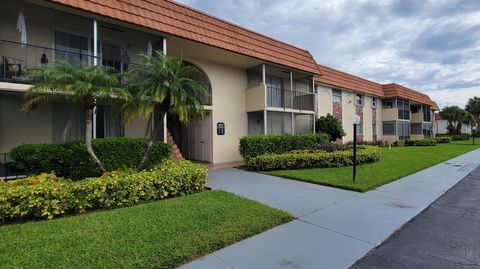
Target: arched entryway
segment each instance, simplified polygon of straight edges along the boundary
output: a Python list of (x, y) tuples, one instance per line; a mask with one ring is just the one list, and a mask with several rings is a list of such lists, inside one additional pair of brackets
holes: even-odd
[(212, 141), (212, 118), (211, 101), (212, 85), (205, 71), (195, 64), (186, 61), (185, 64), (194, 66), (200, 71), (191, 78), (203, 84), (209, 92), (209, 95), (203, 98), (203, 103), (206, 110), (205, 117), (202, 119), (191, 120), (189, 124), (185, 125), (179, 122), (177, 115), (171, 113), (168, 117), (168, 129), (184, 158), (195, 161), (209, 163), (213, 162)]

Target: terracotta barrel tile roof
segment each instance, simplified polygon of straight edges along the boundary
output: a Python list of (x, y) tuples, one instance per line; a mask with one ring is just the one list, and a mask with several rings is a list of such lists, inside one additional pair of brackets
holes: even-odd
[(435, 113), (434, 118), (437, 122), (438, 121), (443, 120), (443, 119), (439, 113)]
[(79, 9), (99, 15), (126, 22), (202, 43), (237, 53), (315, 74), (320, 74), (312, 55), (307, 51), (276, 40), (214, 17), (184, 5), (172, 1), (162, 0), (119, 0), (115, 1), (109, 0), (46, 0), (48, 1)]
[(386, 84), (382, 85), (384, 90), (385, 96), (385, 98), (400, 98), (420, 103), (432, 106), (433, 107), (436, 105), (429, 97), (428, 95), (419, 92), (395, 83), (390, 83), (392, 84)]
[(382, 97), (384, 96), (384, 92), (381, 84), (358, 77), (332, 68), (321, 65), (318, 66), (323, 76), (316, 76), (315, 79), (316, 82), (322, 83), (351, 90), (357, 92), (368, 94), (375, 96)]

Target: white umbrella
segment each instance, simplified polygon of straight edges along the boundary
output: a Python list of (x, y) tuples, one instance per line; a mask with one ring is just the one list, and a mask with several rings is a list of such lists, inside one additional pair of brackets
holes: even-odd
[(152, 44), (150, 40), (148, 41), (147, 50), (147, 54), (148, 56), (152, 56), (153, 49), (152, 48)]
[(27, 36), (26, 25), (24, 15), (22, 12), (19, 12), (17, 22), (17, 29), (20, 35), (21, 43), (21, 47), (24, 48), (26, 47), (27, 41)]

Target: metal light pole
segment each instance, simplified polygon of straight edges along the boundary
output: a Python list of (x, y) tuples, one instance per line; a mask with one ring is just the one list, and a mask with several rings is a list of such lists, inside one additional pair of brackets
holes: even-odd
[(472, 131), (473, 145), (475, 145), (475, 139), (477, 127), (472, 127)]
[(360, 123), (361, 119), (359, 115), (355, 114), (352, 116), (353, 132), (353, 180), (355, 183), (356, 177), (356, 171), (357, 159), (356, 159), (357, 143), (356, 139), (357, 133), (357, 125)]

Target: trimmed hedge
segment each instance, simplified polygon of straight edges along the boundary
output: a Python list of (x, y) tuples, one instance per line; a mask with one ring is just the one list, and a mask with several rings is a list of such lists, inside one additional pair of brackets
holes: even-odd
[(455, 141), (465, 141), (470, 139), (471, 135), (463, 133), (462, 134), (454, 135), (452, 136), (452, 140)]
[(404, 145), (407, 146), (435, 146), (437, 142), (436, 143), (436, 139), (432, 139), (429, 138), (425, 139), (408, 139), (404, 141)]
[[(353, 165), (353, 150), (349, 150), (329, 152), (302, 153), (296, 154), (266, 154), (253, 157), (248, 159), (246, 163), (247, 168), (251, 170), (262, 171), (293, 169), (310, 168), (333, 167), (349, 166)], [(357, 151), (357, 163), (367, 163), (379, 161), (381, 157), (381, 148), (376, 146), (361, 146)]]
[(117, 172), (107, 174), (101, 177), (84, 179), (79, 181), (74, 181), (58, 178), (54, 175), (45, 174), (25, 179), (4, 182), (0, 182), (0, 221), (21, 220), (31, 218), (43, 218), (49, 219), (67, 214), (81, 213), (91, 209), (113, 208), (127, 206), (149, 201), (163, 199), (170, 197), (187, 195), (203, 189), (207, 181), (207, 171), (204, 166), (186, 161), (176, 161), (168, 160), (148, 171), (123, 175)]
[[(78, 140), (56, 144), (25, 144), (18, 146), (10, 151), (9, 155), (13, 162), (12, 165), (17, 170), (25, 171), (29, 174), (39, 174), (43, 172), (53, 172), (60, 176), (77, 180), (89, 177), (99, 176), (102, 172), (91, 159), (87, 152), (83, 141)], [(101, 161), (107, 171), (129, 168), (136, 168), (148, 146), (148, 140), (139, 138), (111, 138), (97, 139), (93, 140), (92, 145), (96, 155)], [(161, 142), (155, 142), (149, 160), (145, 163), (144, 168), (149, 169), (162, 161), (170, 158), (171, 154), (171, 146)]]
[(242, 137), (240, 140), (239, 150), (242, 157), (246, 160), (250, 158), (264, 154), (279, 154), (286, 153), (292, 150), (314, 149), (319, 144), (329, 143), (329, 137), (327, 134), (319, 133), (315, 134), (309, 133), (307, 134), (292, 134), (270, 135), (255, 135)]
[(445, 134), (436, 134), (436, 137), (451, 137), (452, 139), (452, 141), (462, 141), (469, 140), (471, 137), (471, 135), (464, 133), (455, 135)]
[(434, 138), (436, 142), (436, 143), (441, 144), (446, 144), (451, 142), (452, 140), (452, 138), (450, 137), (436, 137)]

